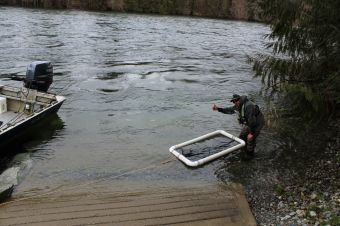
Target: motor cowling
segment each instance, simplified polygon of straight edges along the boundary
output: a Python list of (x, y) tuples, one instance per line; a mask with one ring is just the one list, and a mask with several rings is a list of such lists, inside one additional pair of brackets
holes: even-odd
[(26, 75), (26, 77), (24, 81), (24, 85), (26, 88), (35, 89), (46, 93), (53, 81), (53, 67), (51, 63), (47, 61), (35, 61), (30, 64), (27, 68)]

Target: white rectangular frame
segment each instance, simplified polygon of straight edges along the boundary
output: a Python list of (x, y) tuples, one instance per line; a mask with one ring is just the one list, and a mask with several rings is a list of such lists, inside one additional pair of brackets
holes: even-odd
[[(204, 135), (185, 142), (170, 147), (169, 151), (173, 154), (180, 160), (188, 166), (192, 167), (196, 167), (218, 158), (236, 150), (237, 150), (245, 146), (245, 142), (241, 139), (230, 134), (222, 130), (218, 130)], [(219, 152), (198, 160), (196, 161), (192, 161), (187, 158), (183, 155), (176, 151), (177, 148), (180, 148), (201, 141), (205, 140), (216, 135), (222, 135), (227, 137), (239, 143), (239, 144)]]

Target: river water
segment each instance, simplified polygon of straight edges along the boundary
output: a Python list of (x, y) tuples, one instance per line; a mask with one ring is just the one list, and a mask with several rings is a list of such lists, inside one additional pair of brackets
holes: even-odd
[[(79, 183), (106, 178), (110, 180), (132, 181), (142, 184), (154, 183), (194, 181), (198, 183), (231, 180), (238, 175), (231, 175), (224, 167), (229, 158), (222, 158), (197, 169), (189, 169), (177, 160), (173, 160), (168, 150), (170, 146), (219, 129), (238, 135), (240, 128), (235, 117), (211, 111), (212, 103), (222, 106), (230, 105), (228, 100), (233, 93), (245, 94), (263, 106), (263, 99), (258, 95), (261, 85), (260, 80), (254, 79), (251, 66), (246, 63), (247, 55), (253, 56), (264, 51), (263, 35), (269, 32), (269, 28), (263, 24), (210, 19), (169, 16), (161, 16), (99, 12), (65, 11), (0, 7), (0, 73), (13, 73), (24, 74), (29, 63), (38, 60), (47, 60), (53, 62), (55, 75), (52, 91), (66, 96), (67, 100), (56, 115), (43, 122), (29, 134), (30, 140), (12, 150), (20, 154), (2, 159), (2, 168), (17, 164), (24, 164), (24, 168), (17, 191), (28, 194), (51, 189), (73, 183)], [(271, 138), (271, 132), (264, 130), (258, 141), (258, 160), (272, 158), (276, 144)], [(16, 82), (0, 79), (1, 84), (22, 85)], [(240, 163), (240, 167), (248, 167), (249, 163)], [(151, 167), (145, 170), (135, 171), (147, 167)], [(160, 164), (170, 159), (173, 161)]]

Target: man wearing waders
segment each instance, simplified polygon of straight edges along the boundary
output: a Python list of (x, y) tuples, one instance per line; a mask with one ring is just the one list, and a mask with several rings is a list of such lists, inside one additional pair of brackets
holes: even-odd
[(248, 100), (246, 96), (242, 96), (234, 94), (231, 100), (232, 104), (233, 102), (235, 106), (224, 108), (217, 107), (214, 103), (212, 110), (220, 112), (226, 114), (232, 114), (237, 111), (239, 115), (238, 120), (242, 127), (239, 137), (246, 142), (246, 146), (244, 149), (248, 155), (254, 155), (254, 151), (256, 144), (256, 139), (260, 133), (260, 131), (264, 124), (264, 117), (259, 108), (259, 107), (249, 100)]

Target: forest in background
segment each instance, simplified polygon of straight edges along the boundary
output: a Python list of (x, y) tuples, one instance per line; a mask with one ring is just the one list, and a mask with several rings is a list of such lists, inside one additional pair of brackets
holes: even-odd
[(0, 0), (0, 5), (46, 8), (57, 9), (81, 9), (88, 10), (111, 11), (120, 12), (143, 13), (149, 13), (165, 15), (177, 15), (192, 16), (216, 18), (252, 21), (259, 21), (258, 13), (257, 0)]

